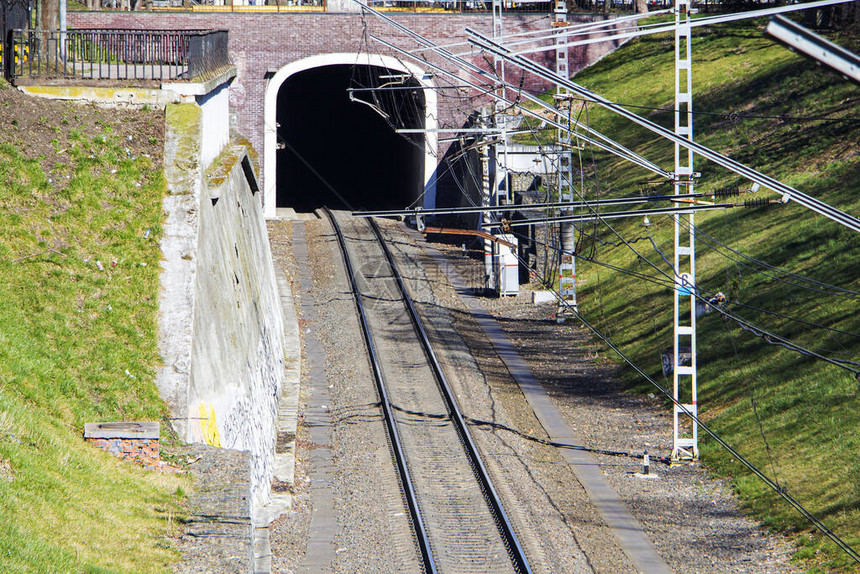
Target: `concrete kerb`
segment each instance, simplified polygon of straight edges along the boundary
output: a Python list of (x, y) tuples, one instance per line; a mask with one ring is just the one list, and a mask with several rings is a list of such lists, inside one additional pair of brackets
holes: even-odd
[(163, 108), (168, 104), (181, 102), (180, 94), (159, 89), (143, 88), (128, 88), (70, 85), (20, 85), (17, 89), (29, 95), (48, 99), (91, 102), (101, 106), (138, 108), (145, 105), (157, 108)]
[[(276, 265), (276, 277), (283, 316), (284, 332), (284, 378), (278, 402), (277, 429), (277, 443), (275, 447), (274, 468), (274, 480), (280, 483), (284, 483), (291, 489), (294, 485), (295, 457), (295, 440), (297, 428), (298, 414), (299, 387), (301, 375), (301, 347), (298, 321), (291, 289), (282, 270)], [(263, 508), (256, 520), (259, 525), (267, 525), (292, 508), (292, 494), (287, 491), (271, 492), (271, 502)]]
[(292, 490), (294, 486), (295, 458), (295, 441), (298, 417), (299, 386), (301, 375), (301, 346), (298, 320), (291, 289), (281, 268), (275, 262), (275, 270), (284, 324), (284, 377), (278, 401), (277, 432), (274, 460), (274, 481), (288, 485), (288, 489), (270, 492), (270, 501), (266, 506), (259, 510), (254, 518), (254, 574), (268, 574), (271, 570), (271, 550), (269, 534), (269, 524), (292, 509)]
[(237, 68), (231, 65), (224, 67), (221, 71), (205, 81), (196, 82), (180, 81), (166, 81), (161, 84), (161, 89), (169, 93), (174, 93), (179, 97), (192, 100), (194, 97), (208, 94), (213, 91), (219, 86), (228, 82), (237, 76)]
[(278, 434), (285, 438), (283, 447), (276, 449), (276, 477), (278, 481), (294, 484), (295, 436), (297, 431), (299, 388), (301, 373), (301, 350), (299, 326), (292, 293), (283, 272), (276, 266), (284, 323), (285, 337), (285, 377), (279, 402), (278, 423)]

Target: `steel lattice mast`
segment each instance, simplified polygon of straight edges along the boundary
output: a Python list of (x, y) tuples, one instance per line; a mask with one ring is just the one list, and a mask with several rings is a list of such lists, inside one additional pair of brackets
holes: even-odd
[[(571, 129), (572, 103), (570, 96), (570, 90), (558, 84), (556, 90), (557, 99), (556, 108), (567, 109), (567, 118), (559, 116), (559, 123), (566, 125), (557, 129), (557, 170), (559, 202), (563, 204), (573, 202), (573, 157)], [(575, 244), (575, 228), (572, 222), (559, 223), (560, 242), (559, 291), (561, 298), (556, 319), (563, 321), (577, 305), (576, 295)], [(563, 35), (564, 29), (568, 25), (566, 0), (555, 0), (555, 24), (559, 29), (556, 53), (556, 72), (558, 76), (569, 78), (568, 50)], [(562, 208), (562, 213), (572, 214), (572, 210)]]
[[(695, 216), (692, 212), (674, 215), (674, 263), (675, 285), (673, 292), (673, 355), (672, 359), (673, 397), (676, 401), (673, 407), (673, 447), (671, 458), (673, 462), (698, 460), (698, 430), (696, 422), (689, 415), (698, 416), (697, 403), (696, 300), (695, 231)], [(674, 130), (677, 136), (693, 143), (692, 82), (690, 8), (690, 0), (675, 0), (675, 97)], [(693, 150), (676, 141), (674, 145), (675, 177), (676, 194), (694, 194), (695, 175)], [(682, 364), (682, 356), (688, 348), (689, 364)], [(682, 427), (688, 423), (693, 427), (688, 430)], [(689, 384), (689, 396), (686, 391)]]

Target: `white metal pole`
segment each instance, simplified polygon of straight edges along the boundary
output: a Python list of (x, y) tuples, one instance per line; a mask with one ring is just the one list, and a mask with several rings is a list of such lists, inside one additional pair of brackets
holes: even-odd
[[(479, 150), (481, 162), (481, 167), (482, 205), (487, 206), (491, 206), (493, 197), (493, 179), (490, 178), (491, 160), (491, 153), (490, 146), (486, 145), (480, 145)], [(493, 242), (485, 238), (483, 242), (484, 250), (485, 274), (485, 288), (489, 290), (495, 289), (496, 284), (494, 276), (493, 255)], [(491, 232), (491, 227), (492, 217), (489, 212), (485, 212), (482, 219), (482, 226), (484, 231)], [(490, 117), (487, 109), (481, 110), (481, 127), (484, 128), (488, 127)], [(479, 140), (487, 136), (478, 136)]]
[[(697, 369), (696, 346), (696, 288), (694, 214), (690, 212), (674, 215), (674, 268), (677, 275), (673, 292), (673, 397), (690, 413), (697, 417)], [(680, 138), (693, 142), (693, 134), (690, 0), (676, 0), (675, 23), (675, 93), (674, 132)], [(673, 406), (673, 448), (671, 456), (671, 462), (694, 461), (698, 459), (698, 430), (696, 424), (676, 402)], [(674, 147), (676, 194), (693, 194), (695, 180), (693, 152), (676, 141)], [(689, 364), (681, 365), (682, 350), (689, 349)], [(688, 384), (689, 385), (689, 401), (686, 392)], [(693, 425), (688, 431), (684, 425)], [(685, 220), (684, 229), (681, 220)]]
[[(496, 91), (497, 95), (495, 106), (495, 127), (500, 129), (500, 146), (496, 148), (502, 150), (493, 159), (496, 165), (496, 179), (494, 191), (498, 200), (498, 186), (504, 181), (504, 195), (508, 204), (512, 201), (508, 194), (507, 176), (508, 154), (508, 140), (509, 136), (507, 122), (506, 96), (505, 61), (498, 56), (494, 56), (495, 72), (499, 80), (498, 87)], [(500, 40), (503, 36), (503, 0), (493, 0), (493, 37)]]
[(67, 0), (59, 0), (59, 24), (60, 34), (59, 43), (60, 41), (59, 50), (60, 57), (64, 63), (66, 59), (66, 43), (67, 21)]
[[(560, 204), (573, 202), (573, 167), (571, 127), (571, 117), (573, 113), (573, 104), (569, 98), (570, 90), (557, 84), (556, 92), (559, 102), (557, 107), (567, 110), (567, 117), (558, 116), (559, 123), (566, 124), (567, 129), (557, 129), (557, 179)], [(559, 226), (560, 255), (559, 268), (559, 292), (561, 299), (557, 312), (557, 321), (562, 322), (572, 314), (571, 310), (577, 307), (576, 291), (575, 248), (575, 228), (573, 222), (561, 222)], [(555, 25), (557, 29), (556, 72), (559, 77), (569, 78), (568, 49), (563, 38), (568, 25), (566, 0), (555, 0)], [(574, 215), (571, 208), (562, 208), (562, 214)]]

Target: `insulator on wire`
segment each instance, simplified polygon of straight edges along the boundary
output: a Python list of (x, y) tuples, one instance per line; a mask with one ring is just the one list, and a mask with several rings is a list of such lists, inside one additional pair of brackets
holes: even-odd
[(771, 205), (776, 203), (769, 199), (757, 198), (758, 199), (746, 200), (742, 203), (745, 208), (752, 208)]
[(724, 198), (736, 196), (740, 195), (740, 188), (737, 186), (730, 186), (715, 190), (714, 194), (713, 194), (715, 198)]

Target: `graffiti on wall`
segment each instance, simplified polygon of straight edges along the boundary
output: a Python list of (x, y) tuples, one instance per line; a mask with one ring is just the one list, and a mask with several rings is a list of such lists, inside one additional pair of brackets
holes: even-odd
[(221, 443), (214, 406), (210, 403), (201, 403), (199, 408), (200, 412), (200, 426), (202, 435), (202, 439), (205, 443), (213, 446), (220, 447)]

